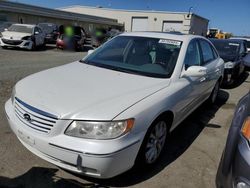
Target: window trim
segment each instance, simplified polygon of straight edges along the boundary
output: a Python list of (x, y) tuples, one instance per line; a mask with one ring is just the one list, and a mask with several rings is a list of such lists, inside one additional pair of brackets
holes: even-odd
[[(186, 59), (187, 53), (189, 46), (192, 42), (196, 42), (197, 46), (198, 44), (198, 49), (197, 49), (199, 54), (200, 62), (201, 63), (202, 62), (201, 51), (198, 40), (199, 39), (195, 38), (191, 40), (190, 40), (188, 45), (186, 49), (186, 51), (183, 63), (184, 70), (186, 71), (190, 66), (186, 67), (185, 61)], [(190, 65), (193, 66), (203, 66), (200, 64), (198, 65)]]
[[(218, 58), (219, 57), (215, 57), (214, 55), (214, 51), (212, 45), (207, 41), (203, 39), (198, 39), (198, 42), (201, 53), (200, 53), (202, 61), (201, 62), (201, 66), (205, 66), (209, 64)], [(207, 61), (204, 61), (203, 52), (201, 45), (201, 41), (203, 41), (207, 43), (210, 47), (212, 52), (213, 57), (214, 58)]]

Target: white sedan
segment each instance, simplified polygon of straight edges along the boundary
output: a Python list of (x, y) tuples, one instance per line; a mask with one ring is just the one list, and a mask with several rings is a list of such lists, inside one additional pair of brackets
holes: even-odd
[(45, 45), (45, 34), (40, 27), (36, 26), (37, 25), (21, 24), (12, 24), (8, 29), (6, 28), (4, 32), (0, 33), (0, 46), (3, 48), (12, 47), (16, 47), (24, 49), (32, 50), (36, 49), (37, 46), (41, 46)]
[(12, 97), (5, 104), (6, 115), (12, 130), (23, 145), (32, 152), (42, 158), (62, 168), (75, 172), (98, 178), (110, 178), (122, 173), (131, 168), (135, 163), (150, 166), (157, 161), (165, 145), (169, 133), (200, 105), (205, 101), (215, 102), (224, 70), (224, 64), (214, 47), (207, 39), (199, 36), (147, 32), (124, 33), (112, 39), (97, 49), (82, 60), (34, 74), (18, 82), (13, 90)]

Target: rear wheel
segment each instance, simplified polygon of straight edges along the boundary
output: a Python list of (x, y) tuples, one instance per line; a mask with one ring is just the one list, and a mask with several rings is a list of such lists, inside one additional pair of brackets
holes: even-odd
[(151, 127), (149, 129), (145, 137), (139, 152), (136, 163), (142, 165), (150, 166), (151, 165), (155, 163), (159, 158), (162, 153), (163, 149), (165, 148), (167, 135), (168, 135), (168, 125), (164, 118), (160, 118), (159, 120), (155, 121)]

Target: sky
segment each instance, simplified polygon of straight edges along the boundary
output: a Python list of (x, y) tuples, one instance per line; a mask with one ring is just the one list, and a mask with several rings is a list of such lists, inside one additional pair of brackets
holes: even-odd
[(137, 10), (154, 10), (169, 11), (188, 12), (189, 8), (193, 6), (192, 12), (206, 18), (210, 20), (209, 24), (209, 28), (215, 27), (227, 32), (231, 32), (235, 35), (246, 35), (250, 36), (250, 0), (11, 0), (16, 2), (29, 4), (51, 8), (57, 8), (69, 6), (73, 5), (94, 6), (100, 6), (108, 8), (124, 9)]

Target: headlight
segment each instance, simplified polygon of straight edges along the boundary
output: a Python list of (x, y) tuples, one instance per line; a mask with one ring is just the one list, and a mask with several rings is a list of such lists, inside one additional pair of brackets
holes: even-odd
[(232, 62), (226, 62), (224, 65), (225, 70), (226, 69), (230, 69), (234, 68), (234, 65), (236, 65)]
[(12, 90), (11, 99), (13, 105), (15, 97), (16, 93), (15, 85)]
[(131, 130), (134, 124), (134, 119), (127, 119), (129, 120), (118, 121), (104, 122), (100, 122), (76, 121), (72, 122), (65, 132), (65, 134), (70, 136), (83, 138), (94, 139), (113, 139), (125, 134)]
[(27, 37), (23, 37), (22, 40), (31, 40), (31, 36), (25, 36)]

